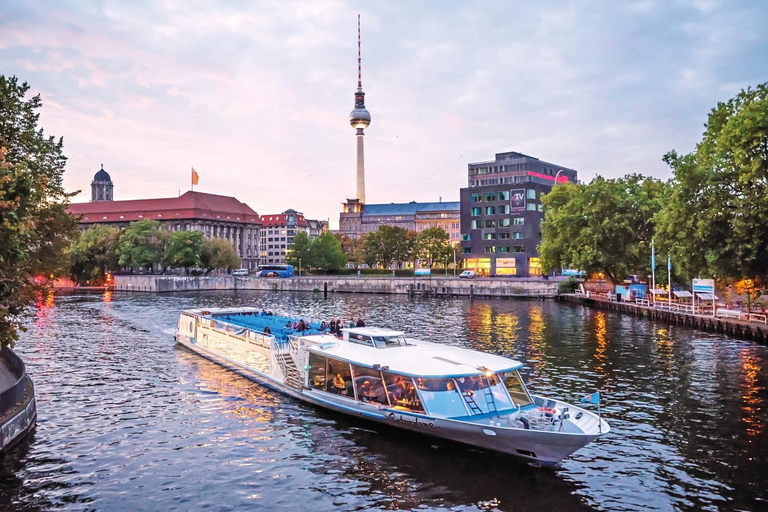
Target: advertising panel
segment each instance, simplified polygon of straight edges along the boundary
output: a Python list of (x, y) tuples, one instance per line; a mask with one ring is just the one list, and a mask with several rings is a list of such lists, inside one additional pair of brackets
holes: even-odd
[(510, 190), (510, 209), (514, 211), (525, 210), (525, 203), (526, 193), (524, 189)]

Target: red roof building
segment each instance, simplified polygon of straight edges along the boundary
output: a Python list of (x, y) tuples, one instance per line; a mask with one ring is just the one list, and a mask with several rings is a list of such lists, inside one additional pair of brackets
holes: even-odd
[(144, 199), (119, 201), (107, 200), (70, 204), (69, 210), (78, 220), (80, 228), (84, 230), (95, 224), (106, 224), (122, 228), (137, 220), (158, 220), (162, 229), (179, 230), (198, 230), (203, 232), (207, 238), (225, 238), (232, 243), (241, 259), (243, 268), (255, 269), (258, 265), (261, 222), (259, 215), (252, 208), (233, 197), (224, 196), (193, 191), (189, 191), (178, 197), (172, 198)]

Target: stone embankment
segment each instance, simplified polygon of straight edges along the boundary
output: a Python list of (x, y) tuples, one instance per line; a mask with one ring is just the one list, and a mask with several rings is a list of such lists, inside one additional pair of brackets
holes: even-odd
[(330, 293), (361, 293), (433, 296), (542, 298), (554, 298), (557, 294), (557, 281), (538, 278), (488, 279), (484, 278), (465, 280), (453, 277), (411, 278), (377, 278), (371, 277), (331, 276), (295, 277), (286, 279), (269, 278), (221, 276), (189, 277), (181, 276), (143, 275), (116, 275), (114, 285), (115, 291), (149, 292), (223, 291), (228, 290), (287, 291), (296, 291)]

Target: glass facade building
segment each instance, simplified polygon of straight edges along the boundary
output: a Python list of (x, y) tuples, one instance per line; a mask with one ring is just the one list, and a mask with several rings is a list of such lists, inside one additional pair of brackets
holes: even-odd
[(534, 157), (515, 152), (497, 154), (494, 161), (468, 164), (468, 186), (460, 190), (461, 226), (461, 252), (464, 268), (485, 276), (516, 276), (525, 277), (541, 275), (537, 248), (541, 240), (540, 226), (544, 216), (541, 197), (550, 191), (554, 183), (577, 182), (577, 172), (572, 169), (542, 161)]

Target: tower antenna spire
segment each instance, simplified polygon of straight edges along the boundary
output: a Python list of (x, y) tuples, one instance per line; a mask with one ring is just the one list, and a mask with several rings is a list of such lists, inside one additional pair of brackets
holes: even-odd
[(358, 14), (358, 90), (362, 89), (361, 70), (361, 31), (360, 18), (360, 14)]

